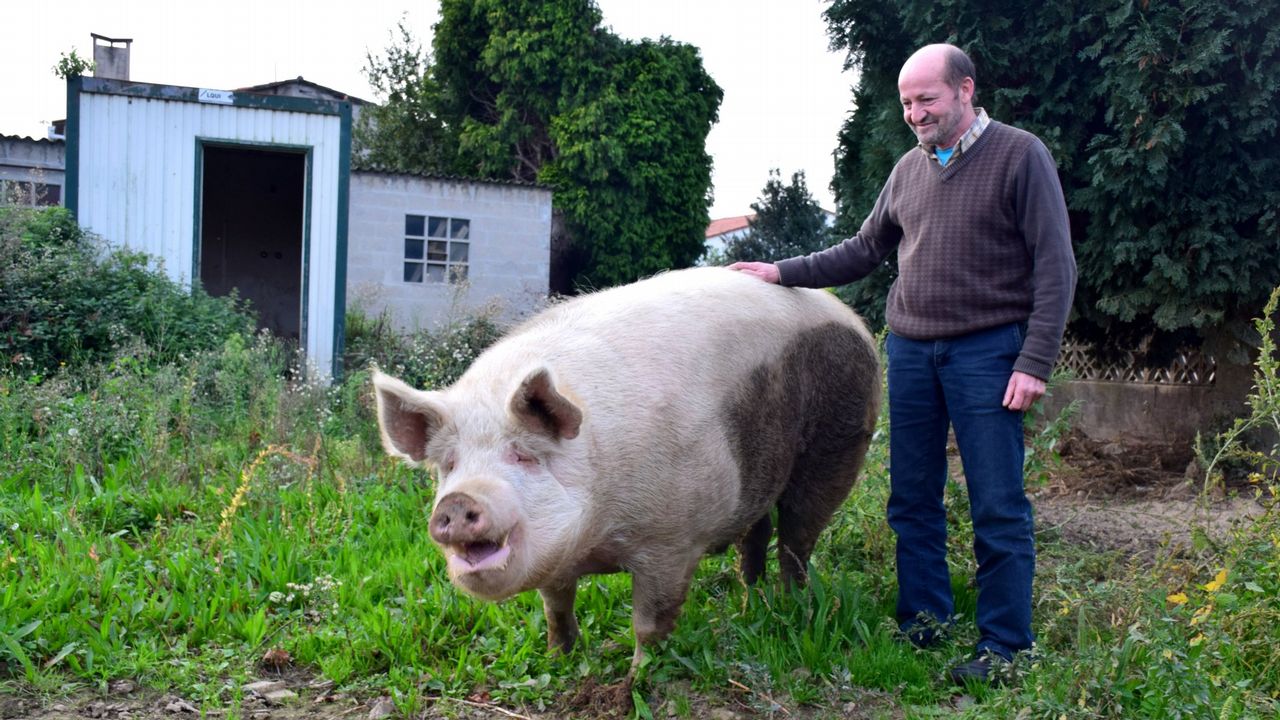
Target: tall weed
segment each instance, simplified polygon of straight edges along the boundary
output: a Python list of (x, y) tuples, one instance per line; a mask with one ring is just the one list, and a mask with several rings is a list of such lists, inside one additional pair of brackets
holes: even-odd
[[(1253, 388), (1246, 398), (1247, 414), (1234, 420), (1228, 429), (1220, 433), (1210, 443), (1197, 435), (1196, 448), (1201, 464), (1205, 469), (1205, 490), (1224, 483), (1222, 467), (1233, 461), (1254, 469), (1249, 478), (1252, 483), (1259, 484), (1265, 481), (1273, 486), (1280, 478), (1280, 358), (1276, 355), (1275, 334), (1275, 319), (1280, 308), (1280, 286), (1272, 293), (1260, 316), (1254, 320), (1254, 327), (1259, 337), (1259, 349), (1255, 364)], [(1250, 442), (1262, 438), (1273, 443), (1268, 453), (1257, 449)]]

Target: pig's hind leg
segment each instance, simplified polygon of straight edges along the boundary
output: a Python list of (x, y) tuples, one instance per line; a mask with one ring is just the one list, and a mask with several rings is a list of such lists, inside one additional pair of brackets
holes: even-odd
[(751, 527), (736, 544), (740, 576), (745, 585), (750, 586), (755, 584), (765, 573), (768, 546), (773, 530), (771, 515), (767, 513)]
[(818, 443), (798, 458), (790, 482), (778, 501), (778, 548), (780, 572), (785, 583), (803, 585), (807, 579), (807, 565), (818, 538), (849, 493), (861, 468), (870, 440), (870, 433), (856, 433), (853, 442), (832, 442), (827, 448)]

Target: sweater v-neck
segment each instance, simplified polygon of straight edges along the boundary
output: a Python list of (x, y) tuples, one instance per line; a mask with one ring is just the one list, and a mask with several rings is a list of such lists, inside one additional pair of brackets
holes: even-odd
[(974, 144), (957, 157), (953, 156), (945, 166), (930, 162), (941, 181), (945, 182), (956, 175), (962, 166), (986, 144), (992, 134), (999, 131), (1000, 122), (992, 120), (977, 139)]

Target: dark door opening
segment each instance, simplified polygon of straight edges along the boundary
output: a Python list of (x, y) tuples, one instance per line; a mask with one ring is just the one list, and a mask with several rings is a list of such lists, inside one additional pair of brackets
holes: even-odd
[(270, 151), (213, 145), (203, 147), (203, 165), (199, 273), (204, 288), (212, 295), (227, 295), (235, 288), (241, 297), (249, 300), (259, 317), (259, 327), (269, 329), (279, 337), (301, 340), (302, 321), (304, 184), (306, 156), (302, 153)]

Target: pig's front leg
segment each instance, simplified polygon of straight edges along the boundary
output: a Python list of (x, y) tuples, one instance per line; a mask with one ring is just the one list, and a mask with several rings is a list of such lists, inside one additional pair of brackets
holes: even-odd
[(663, 640), (673, 631), (701, 553), (682, 558), (677, 553), (666, 556), (660, 565), (633, 568), (633, 625), (636, 641), (635, 653), (626, 681), (627, 686), (634, 681), (642, 660), (645, 646), (651, 646)]
[(544, 604), (544, 611), (548, 628), (548, 648), (566, 653), (570, 652), (579, 636), (579, 629), (574, 610), (576, 591), (576, 580), (563, 585), (538, 589)]

